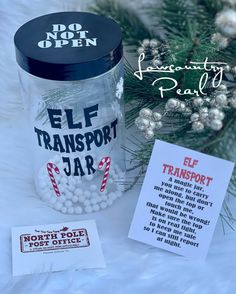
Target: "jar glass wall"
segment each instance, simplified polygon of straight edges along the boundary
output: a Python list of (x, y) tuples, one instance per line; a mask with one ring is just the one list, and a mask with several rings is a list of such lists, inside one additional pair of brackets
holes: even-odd
[(46, 202), (52, 207), (64, 213), (77, 214), (98, 211), (111, 205), (115, 200), (121, 196), (124, 184), (125, 160), (123, 147), (124, 141), (124, 129), (123, 80), (123, 59), (109, 71), (101, 75), (87, 79), (75, 81), (58, 81), (45, 79), (34, 76), (19, 68), (20, 78), (24, 102), (29, 124), (33, 157), (34, 176), (36, 189), (42, 200)]

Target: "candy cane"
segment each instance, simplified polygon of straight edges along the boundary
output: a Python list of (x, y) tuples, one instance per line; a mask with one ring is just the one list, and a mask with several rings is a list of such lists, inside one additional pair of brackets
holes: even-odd
[(109, 157), (104, 157), (100, 162), (98, 166), (98, 169), (101, 169), (103, 166), (105, 162), (106, 164), (106, 166), (104, 175), (102, 183), (100, 190), (102, 193), (105, 189), (106, 185), (108, 179), (110, 166), (111, 160), (111, 158)]
[(50, 179), (54, 190), (58, 198), (61, 195), (58, 187), (54, 176), (53, 174), (53, 170), (58, 174), (60, 174), (59, 168), (53, 163), (49, 162), (47, 165), (47, 168)]

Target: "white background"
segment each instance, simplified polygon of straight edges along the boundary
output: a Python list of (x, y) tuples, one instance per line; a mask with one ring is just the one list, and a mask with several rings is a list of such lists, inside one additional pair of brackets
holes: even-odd
[[(112, 208), (100, 213), (81, 217), (75, 216), (65, 216), (49, 208), (37, 198), (33, 188), (32, 169), (32, 163), (28, 154), (25, 133), (26, 126), (23, 115), (14, 55), (13, 36), (18, 27), (30, 19), (47, 13), (65, 10), (76, 10), (89, 1), (73, 0), (30, 0), (0, 0), (0, 155), (0, 251), (0, 294), (7, 294), (75, 294), (95, 294), (99, 293), (108, 294), (134, 294), (152, 293), (157, 294), (212, 294), (234, 294), (236, 287), (236, 236), (234, 232), (229, 230), (227, 234), (223, 235), (220, 220), (217, 226), (206, 262), (202, 263), (188, 260), (177, 255), (136, 242), (127, 238), (129, 227), (136, 204), (139, 192), (139, 186), (124, 195)], [(11, 274), (11, 251), (10, 230), (11, 226), (19, 226), (78, 220), (96, 218), (107, 265), (107, 270), (98, 270), (70, 271), (52, 274), (46, 274), (13, 278)], [(230, 205), (236, 216), (236, 208), (235, 201), (231, 199)], [(142, 1), (136, 1), (138, 10)]]

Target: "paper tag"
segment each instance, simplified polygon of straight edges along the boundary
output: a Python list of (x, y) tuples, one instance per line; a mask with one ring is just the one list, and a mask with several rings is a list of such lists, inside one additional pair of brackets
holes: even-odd
[(66, 223), (45, 225), (21, 227), (12, 228), (12, 248), (13, 276), (38, 273), (58, 271), (72, 269), (97, 268), (105, 268), (105, 263), (101, 247), (95, 221), (91, 220), (89, 221), (74, 222)]
[(212, 238), (213, 233), (227, 188), (233, 170), (234, 164), (230, 162), (188, 149), (160, 141), (156, 141), (154, 147), (135, 212), (129, 233), (129, 238), (167, 250), (187, 257), (198, 258), (205, 258)]

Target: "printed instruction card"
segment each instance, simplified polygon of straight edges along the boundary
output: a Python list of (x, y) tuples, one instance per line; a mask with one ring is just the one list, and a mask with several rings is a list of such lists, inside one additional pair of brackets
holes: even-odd
[(161, 141), (157, 140), (154, 146), (135, 212), (129, 232), (129, 238), (188, 257), (195, 258), (205, 258), (209, 247), (216, 224), (232, 173), (234, 165), (234, 163), (198, 152)]
[(35, 226), (17, 227), (12, 228), (12, 250), (13, 276), (65, 270), (74, 269), (97, 268), (105, 268), (105, 263), (101, 247), (95, 221), (91, 220), (89, 221), (73, 222), (57, 224)]

